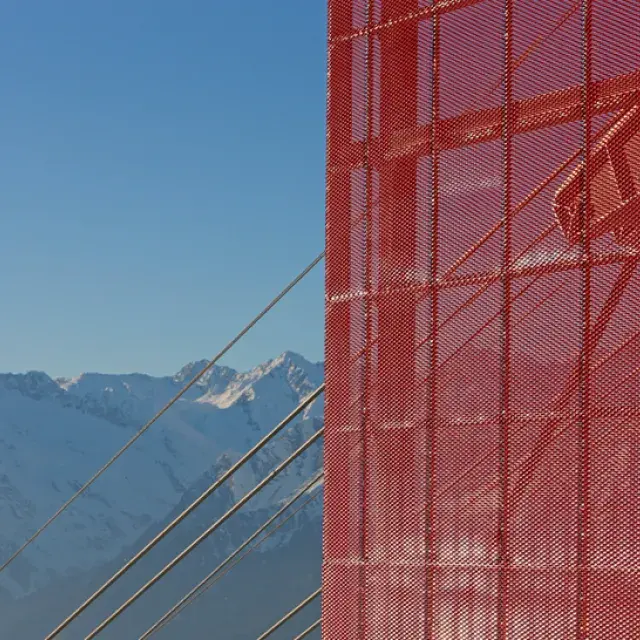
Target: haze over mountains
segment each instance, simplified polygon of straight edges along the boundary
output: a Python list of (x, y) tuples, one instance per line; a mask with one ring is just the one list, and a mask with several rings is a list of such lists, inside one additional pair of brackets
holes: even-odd
[[(225, 367), (214, 367), (15, 562), (0, 577), (0, 609), (6, 629), (12, 628), (12, 637), (37, 638), (90, 594), (86, 590), (148, 540), (162, 525), (204, 490), (208, 484), (283, 418), (323, 381), (323, 365), (311, 363), (295, 353), (288, 352), (245, 373)], [(4, 560), (187, 382), (207, 363), (190, 363), (173, 376), (153, 377), (141, 374), (113, 375), (90, 373), (71, 379), (53, 379), (41, 372), (0, 375), (0, 559)], [(129, 633), (140, 633), (189, 586), (200, 579), (322, 466), (322, 447), (320, 441), (252, 501), (187, 563), (151, 600), (156, 609), (145, 603), (129, 620), (125, 635), (113, 624), (114, 637), (129, 637)], [(139, 584), (201, 531), (322, 425), (323, 404), (320, 398), (280, 437), (239, 472), (204, 508), (185, 521), (147, 563), (141, 562), (131, 583)], [(297, 562), (311, 588), (319, 578), (321, 502), (319, 498), (261, 548), (261, 563), (269, 565), (276, 556), (280, 567), (287, 548), (306, 549)], [(48, 611), (39, 624), (26, 612), (35, 608)], [(243, 637), (231, 629), (218, 620), (228, 637)], [(259, 615), (254, 621), (258, 631), (263, 625)], [(63, 637), (80, 637), (78, 629)], [(193, 630), (196, 638), (201, 631), (197, 623)], [(105, 598), (103, 614), (111, 602)]]

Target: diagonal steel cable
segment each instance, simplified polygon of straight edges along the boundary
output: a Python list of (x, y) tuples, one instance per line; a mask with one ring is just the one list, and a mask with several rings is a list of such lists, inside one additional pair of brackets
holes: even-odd
[[(287, 458), (275, 468), (251, 490), (237, 502), (221, 517), (203, 532), (168, 563), (154, 576), (131, 596), (119, 607), (94, 629), (90, 634), (86, 636), (85, 640), (92, 640), (133, 604), (212, 534), (232, 516), (237, 512), (266, 485), (277, 476), (321, 437), (324, 433), (324, 427), (321, 427)], [(46, 640), (50, 640), (58, 634), (57, 630), (49, 635)]]
[[(308, 504), (318, 498), (319, 494), (313, 494), (275, 527), (268, 532), (262, 539), (240, 556), (241, 552), (247, 547), (274, 522), (279, 518), (304, 494), (313, 491), (314, 487), (324, 476), (324, 472), (320, 471), (308, 482), (272, 516), (215, 568), (200, 582), (150, 627), (138, 640), (145, 640), (165, 626), (212, 587), (221, 578), (240, 562), (254, 551)], [(231, 562), (227, 570), (221, 573)]]
[(301, 403), (284, 419), (216, 480), (195, 500), (115, 573), (85, 601), (78, 607), (47, 636), (46, 640), (52, 639), (60, 633), (108, 589), (126, 573), (176, 527), (221, 486), (239, 469), (274, 438), (306, 408), (311, 404), (323, 393), (325, 385), (323, 383)]
[(321, 262), (325, 255), (324, 250), (302, 271), (257, 315), (220, 351), (216, 354), (212, 360), (161, 409), (147, 423), (143, 425), (129, 441), (124, 445), (83, 485), (42, 525), (0, 566), (0, 574), (19, 556), (98, 479), (161, 417), (190, 389), (245, 335), (302, 280)]
[(300, 634), (292, 640), (302, 640), (307, 637), (315, 630), (320, 627), (322, 622), (322, 618), (320, 618), (317, 620), (305, 630)]
[(257, 640), (265, 640), (278, 630), (321, 594), (322, 588), (320, 587), (315, 591), (304, 599), (274, 624), (269, 629), (259, 636)]

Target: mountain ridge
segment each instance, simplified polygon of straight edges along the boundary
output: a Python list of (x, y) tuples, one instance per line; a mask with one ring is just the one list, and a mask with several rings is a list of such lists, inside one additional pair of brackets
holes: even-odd
[[(214, 366), (160, 420), (0, 576), (0, 588), (14, 597), (23, 597), (65, 576), (106, 564), (166, 516), (204, 475), (218, 474), (269, 431), (323, 381), (324, 364), (310, 362), (298, 354), (289, 351), (243, 373), (227, 367)], [(0, 374), (0, 559), (6, 558), (142, 426), (203, 368), (205, 360), (188, 363), (173, 375), (158, 377), (141, 374), (112, 374), (86, 373), (74, 378), (52, 378), (44, 373)], [(227, 506), (239, 498), (322, 424), (322, 400), (316, 400), (297, 421), (239, 472), (228, 485)], [(290, 495), (321, 466), (321, 447), (314, 447), (246, 507), (258, 512)]]

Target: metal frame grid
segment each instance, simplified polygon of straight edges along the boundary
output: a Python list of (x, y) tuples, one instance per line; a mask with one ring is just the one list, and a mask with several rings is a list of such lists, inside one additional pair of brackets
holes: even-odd
[(640, 268), (640, 2), (628, 0), (329, 0), (329, 33), (326, 308), (325, 507), (322, 627), (326, 640), (452, 640), (558, 638), (615, 640), (640, 638)]

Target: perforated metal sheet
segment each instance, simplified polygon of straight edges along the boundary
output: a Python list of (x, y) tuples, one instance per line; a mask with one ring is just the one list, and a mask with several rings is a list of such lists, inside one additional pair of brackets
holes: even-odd
[(627, 0), (330, 0), (327, 207), (325, 513), (322, 636), (328, 640), (481, 640), (485, 638), (615, 640), (640, 638), (640, 2)]

